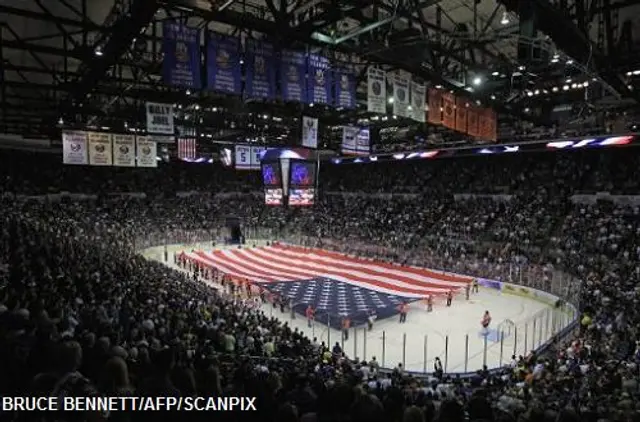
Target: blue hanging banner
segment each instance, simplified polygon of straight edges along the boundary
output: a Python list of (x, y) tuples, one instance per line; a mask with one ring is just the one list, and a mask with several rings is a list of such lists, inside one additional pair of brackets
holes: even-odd
[(211, 90), (237, 95), (241, 94), (242, 76), (240, 60), (241, 60), (241, 44), (238, 38), (218, 34), (211, 32), (207, 32), (207, 52), (206, 56), (207, 68), (207, 88)]
[(202, 85), (201, 76), (200, 31), (197, 29), (190, 28), (176, 21), (163, 21), (163, 79), (166, 84), (176, 86), (194, 89), (201, 89)]
[(328, 58), (317, 55), (311, 53), (308, 58), (307, 99), (309, 103), (332, 104), (332, 75), (330, 71), (330, 63)]
[(344, 69), (341, 70), (337, 70), (334, 74), (335, 102), (335, 106), (350, 109), (356, 108), (356, 78), (352, 71)]
[(307, 66), (305, 53), (288, 50), (283, 50), (281, 54), (280, 79), (281, 94), (284, 101), (306, 102), (306, 70)]
[(246, 39), (246, 46), (245, 85), (245, 98), (259, 98), (274, 99), (276, 95), (276, 74), (274, 48), (271, 44), (264, 42), (251, 39)]

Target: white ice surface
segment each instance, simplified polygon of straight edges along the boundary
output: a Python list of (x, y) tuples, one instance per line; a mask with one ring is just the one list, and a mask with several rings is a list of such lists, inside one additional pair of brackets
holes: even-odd
[[(337, 341), (344, 345), (344, 349), (348, 356), (368, 360), (374, 356), (384, 367), (394, 367), (403, 362), (406, 370), (432, 372), (434, 358), (439, 356), (447, 372), (471, 372), (482, 368), (483, 364), (493, 368), (509, 363), (512, 354), (523, 355), (542, 344), (562, 328), (569, 324), (569, 317), (563, 312), (535, 300), (502, 293), (496, 290), (481, 288), (479, 294), (472, 294), (469, 301), (465, 300), (464, 294), (456, 296), (451, 307), (446, 307), (444, 303), (435, 302), (433, 312), (429, 313), (421, 302), (410, 305), (406, 323), (399, 323), (398, 316), (376, 321), (373, 330), (369, 331), (363, 326), (351, 328), (349, 340), (342, 342), (340, 331), (329, 328), (319, 320), (309, 329), (306, 319), (299, 314), (292, 320), (289, 312), (282, 313), (269, 303), (261, 308), (267, 316), (273, 316), (302, 331), (311, 338), (317, 337), (318, 341), (333, 345)], [(172, 245), (168, 247), (172, 267), (174, 251), (197, 249), (212, 250), (211, 244), (195, 244), (191, 245)], [(480, 321), (486, 309), (492, 314), (492, 333), (485, 338), (481, 333)], [(163, 262), (163, 246), (146, 250), (143, 255)], [(506, 319), (515, 322), (515, 327), (505, 328), (502, 335), (497, 330)]]

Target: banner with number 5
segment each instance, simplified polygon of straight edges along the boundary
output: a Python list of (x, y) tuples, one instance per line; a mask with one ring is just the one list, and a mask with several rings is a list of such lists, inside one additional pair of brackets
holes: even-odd
[(251, 165), (252, 161), (251, 147), (246, 145), (235, 145), (235, 166), (236, 170), (249, 170), (253, 167)]

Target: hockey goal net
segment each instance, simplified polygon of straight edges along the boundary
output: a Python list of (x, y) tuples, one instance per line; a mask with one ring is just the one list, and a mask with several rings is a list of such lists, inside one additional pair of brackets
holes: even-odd
[(504, 338), (510, 338), (514, 336), (516, 328), (516, 326), (515, 322), (509, 319), (506, 319), (498, 325), (497, 330), (498, 337), (499, 336), (504, 336)]

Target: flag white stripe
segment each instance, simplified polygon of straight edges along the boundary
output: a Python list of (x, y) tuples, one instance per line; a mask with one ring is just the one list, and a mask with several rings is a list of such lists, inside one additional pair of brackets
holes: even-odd
[[(246, 278), (245, 276), (234, 271), (230, 269), (223, 265), (215, 264), (216, 269), (217, 269), (225, 274), (237, 277)], [(190, 260), (198, 262), (204, 265), (209, 267), (214, 266), (214, 264), (206, 260), (195, 254), (185, 253), (185, 254)], [(252, 281), (260, 282), (264, 282), (267, 280), (257, 279), (257, 278)]]
[[(359, 287), (377, 291), (377, 292), (387, 294), (411, 298), (422, 298), (426, 295), (422, 294), (411, 293), (388, 289), (370, 284), (365, 282), (344, 277), (338, 274), (331, 273), (327, 273), (320, 271), (304, 271), (296, 268), (296, 272), (300, 272), (302, 274), (306, 274), (306, 278), (311, 278), (324, 277), (339, 281)], [(228, 250), (222, 251), (227, 257), (227, 253), (233, 254), (240, 253), (241, 250)], [(244, 252), (256, 252), (256, 249), (248, 249)], [(298, 277), (295, 279), (299, 280), (304, 278)], [(277, 266), (273, 263), (270, 263), (270, 265)], [(282, 281), (286, 281), (281, 278), (279, 279)], [(232, 266), (236, 267), (238, 266), (234, 265)], [(274, 274), (277, 272), (271, 272)]]
[(346, 260), (341, 260), (312, 253), (304, 253), (281, 249), (277, 249), (277, 253), (280, 254), (295, 257), (303, 258), (306, 256), (331, 264), (332, 263), (350, 267), (364, 269), (387, 275), (396, 275), (412, 279), (421, 282), (425, 282), (439, 285), (448, 290), (453, 287), (461, 287), (469, 283), (463, 281), (457, 282), (422, 276), (416, 274), (411, 272), (405, 272), (401, 270), (392, 270), (379, 266), (374, 263), (369, 264), (364, 262), (358, 263)]
[[(330, 265), (324, 265), (302, 259), (281, 257), (281, 250), (277, 250), (265, 248), (266, 249), (252, 249), (247, 252), (264, 258), (261, 262), (269, 265), (287, 268), (287, 266), (297, 268), (301, 267), (311, 268), (307, 271), (326, 274), (325, 276), (330, 278), (334, 277), (334, 272), (344, 277), (353, 278), (360, 280), (369, 280), (383, 282), (402, 289), (410, 289), (419, 291), (423, 291), (427, 294), (432, 293), (445, 293), (450, 289), (444, 288), (434, 288), (409, 284), (396, 279), (372, 275), (358, 271), (333, 267)], [(372, 283), (369, 285), (377, 287)], [(284, 265), (275, 264), (280, 263)]]
[(232, 269), (237, 272), (243, 274), (243, 277), (252, 280), (256, 280), (260, 279), (268, 281), (292, 281), (294, 280), (288, 279), (283, 280), (282, 277), (272, 276), (258, 273), (250, 270), (241, 265), (238, 265), (231, 262), (225, 260), (213, 254), (205, 252), (202, 252), (206, 259), (210, 261), (216, 265), (223, 265), (227, 267)]
[(241, 249), (232, 251), (224, 250), (222, 252), (227, 258), (236, 262), (240, 265), (253, 269), (258, 268), (262, 271), (266, 272), (270, 275), (282, 277), (286, 277), (288, 279), (299, 280), (305, 278), (313, 278), (317, 275), (304, 272), (296, 269), (292, 269), (291, 266), (280, 266), (260, 260), (254, 259), (262, 264), (267, 264), (278, 269), (270, 268), (266, 268), (262, 266), (246, 260), (247, 257), (253, 258), (248, 255), (248, 249)]

